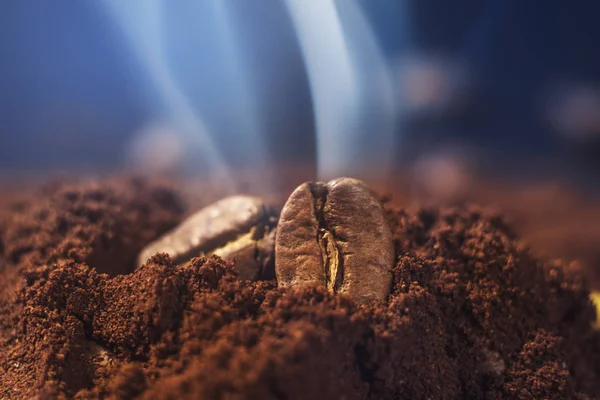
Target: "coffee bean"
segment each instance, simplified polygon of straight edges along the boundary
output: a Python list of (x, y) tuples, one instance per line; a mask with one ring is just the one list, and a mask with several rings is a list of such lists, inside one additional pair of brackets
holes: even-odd
[(227, 260), (235, 260), (235, 265), (239, 272), (240, 279), (255, 279), (272, 277), (273, 273), (274, 235), (277, 219), (272, 209), (265, 205), (260, 198), (248, 196), (232, 196), (221, 200), (195, 213), (175, 228), (142, 250), (138, 258), (138, 265), (145, 263), (147, 259), (159, 252), (168, 253), (176, 264), (182, 264), (197, 256), (215, 254)]
[(383, 207), (373, 191), (364, 182), (350, 178), (338, 178), (327, 183), (311, 182), (302, 184), (291, 194), (282, 210), (276, 234), (275, 255), (275, 271), (279, 287), (291, 287), (307, 285), (320, 285), (326, 287), (330, 292), (346, 294), (361, 303), (373, 300), (384, 300), (391, 290), (392, 270), (395, 255), (391, 232), (384, 218)]

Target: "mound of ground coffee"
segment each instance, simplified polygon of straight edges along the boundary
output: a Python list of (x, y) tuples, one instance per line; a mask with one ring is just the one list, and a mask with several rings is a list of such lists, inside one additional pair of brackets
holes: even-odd
[(396, 245), (391, 293), (386, 301), (359, 305), (343, 295), (333, 294), (323, 287), (277, 288), (275, 281), (240, 281), (234, 265), (217, 257), (197, 258), (185, 266), (177, 266), (165, 255), (156, 255), (136, 270), (136, 255), (144, 246), (181, 221), (185, 209), (173, 190), (135, 180), (53, 185), (10, 208), (0, 219), (0, 396), (9, 399), (47, 398), (108, 399), (262, 398), (289, 399), (326, 398), (343, 399), (591, 399), (600, 397), (600, 335), (592, 329), (595, 314), (582, 280), (563, 263), (535, 259), (500, 218), (476, 207), (406, 210), (386, 207), (386, 217)]

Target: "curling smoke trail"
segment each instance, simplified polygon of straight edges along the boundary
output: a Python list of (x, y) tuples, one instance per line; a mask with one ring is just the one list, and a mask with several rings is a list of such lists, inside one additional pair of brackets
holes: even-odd
[(342, 175), (360, 176), (365, 173), (387, 174), (391, 171), (393, 152), (393, 138), (396, 116), (395, 101), (391, 76), (387, 65), (358, 3), (354, 0), (335, 1), (331, 0), (308, 1), (304, 0), (284, 0), (297, 32), (309, 79), (316, 122), (318, 173), (320, 180)]
[[(207, 129), (204, 121), (199, 118), (177, 82), (168, 64), (165, 54), (165, 31), (163, 15), (167, 5), (163, 0), (147, 0), (143, 2), (108, 0), (106, 4), (112, 17), (127, 36), (156, 88), (166, 108), (166, 117), (173, 126), (173, 140), (180, 141), (185, 151), (184, 158), (185, 166), (193, 168), (194, 160), (205, 159), (217, 178), (233, 192), (235, 187), (228, 167)], [(236, 88), (235, 98), (230, 99), (232, 119), (239, 129), (237, 133), (237, 145), (244, 149), (249, 145), (255, 150), (259, 146), (257, 123), (253, 116), (253, 108), (244, 81), (236, 54), (234, 35), (225, 2), (209, 2), (197, 6), (209, 8), (198, 9), (198, 15), (206, 17), (206, 11), (216, 20), (215, 26), (220, 29), (214, 36), (219, 42), (220, 55), (226, 59), (222, 62), (223, 68), (230, 68), (225, 72), (231, 75), (232, 87)], [(208, 76), (198, 76), (199, 79), (212, 79)]]

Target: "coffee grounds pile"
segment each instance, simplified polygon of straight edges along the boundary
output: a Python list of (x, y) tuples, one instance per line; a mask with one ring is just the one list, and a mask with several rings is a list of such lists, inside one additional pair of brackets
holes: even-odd
[(540, 260), (532, 256), (501, 218), (476, 207), (408, 210), (386, 207), (387, 217), (395, 239), (397, 257), (392, 291), (386, 303), (358, 306), (344, 296), (332, 295), (319, 288), (281, 290), (274, 281), (238, 281), (235, 266), (218, 258), (197, 258), (185, 266), (174, 266), (168, 256), (159, 254), (134, 271), (136, 252), (181, 220), (186, 209), (174, 190), (136, 180), (70, 184), (55, 184), (8, 208), (0, 222), (0, 398), (153, 399), (314, 399), (600, 399), (600, 335), (591, 328), (595, 314), (582, 280), (563, 263)]

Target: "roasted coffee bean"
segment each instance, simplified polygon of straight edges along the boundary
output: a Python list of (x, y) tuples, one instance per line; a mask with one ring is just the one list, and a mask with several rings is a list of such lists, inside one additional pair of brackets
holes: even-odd
[(395, 255), (391, 232), (384, 218), (383, 207), (373, 191), (364, 182), (351, 178), (338, 178), (327, 183), (317, 182), (304, 183), (291, 194), (282, 210), (276, 234), (275, 269), (278, 285), (283, 288), (313, 284), (325, 286), (330, 292), (346, 294), (361, 303), (373, 300), (381, 300), (387, 297), (391, 289), (392, 269)]
[(260, 198), (248, 196), (232, 196), (221, 200), (195, 213), (177, 227), (143, 249), (138, 258), (138, 265), (145, 263), (148, 258), (159, 252), (168, 253), (176, 264), (182, 264), (197, 256), (215, 254), (227, 260), (235, 260), (235, 265), (239, 272), (240, 279), (255, 279), (272, 277), (274, 248), (274, 238), (277, 219), (273, 210), (264, 204)]

